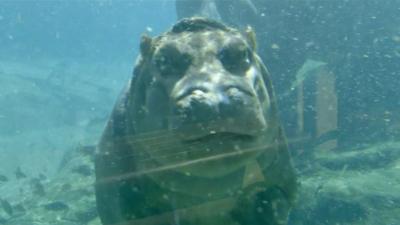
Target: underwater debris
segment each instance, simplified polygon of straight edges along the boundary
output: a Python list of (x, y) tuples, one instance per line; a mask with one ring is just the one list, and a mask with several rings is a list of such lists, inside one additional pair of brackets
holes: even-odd
[(0, 175), (0, 182), (7, 182), (9, 180), (8, 177), (7, 177), (4, 175)]
[(13, 215), (13, 210), (12, 205), (9, 203), (10, 202), (4, 199), (0, 199), (0, 203), (2, 207), (7, 214), (11, 216)]
[(80, 174), (84, 176), (91, 176), (93, 174), (93, 170), (87, 165), (82, 165), (78, 166), (72, 169), (72, 172)]
[(316, 74), (313, 72), (326, 65), (327, 65), (327, 63), (310, 59), (307, 59), (306, 61), (301, 68), (297, 71), (296, 75), (296, 79), (291, 85), (290, 90), (294, 90), (296, 88), (305, 80), (309, 77)]
[(69, 208), (69, 206), (65, 203), (62, 201), (56, 201), (49, 203), (42, 206), (47, 210), (51, 211), (55, 211), (68, 210)]
[(46, 192), (45, 191), (44, 185), (41, 182), (39, 178), (32, 178), (30, 182), (31, 188), (34, 195), (43, 196), (45, 196)]
[(23, 172), (22, 171), (20, 167), (18, 166), (15, 172), (15, 175), (17, 179), (22, 179), (27, 177), (27, 175)]
[(288, 96), (294, 91), (306, 80), (310, 77), (314, 76), (318, 74), (317, 71), (321, 68), (327, 65), (327, 63), (326, 62), (318, 61), (310, 59), (307, 59), (305, 63), (302, 66), (296, 73), (296, 78), (291, 84), (290, 88), (285, 93), (281, 94), (279, 98), (287, 97)]

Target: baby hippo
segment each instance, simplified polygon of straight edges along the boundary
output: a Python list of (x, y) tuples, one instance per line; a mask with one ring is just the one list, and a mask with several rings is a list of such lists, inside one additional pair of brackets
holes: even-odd
[(242, 32), (215, 21), (198, 17), (181, 20), (165, 33), (155, 38), (143, 37), (140, 46), (140, 54), (135, 66), (133, 76), (117, 103), (101, 138), (96, 156), (96, 194), (98, 211), (103, 224), (166, 225), (286, 225), (288, 214), (295, 201), (297, 183), (282, 127), (279, 122), (277, 108), (269, 73), (256, 52), (255, 35), (250, 28)]

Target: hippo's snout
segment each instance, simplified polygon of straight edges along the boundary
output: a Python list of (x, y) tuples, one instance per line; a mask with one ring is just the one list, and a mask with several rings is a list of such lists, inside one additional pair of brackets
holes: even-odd
[(247, 127), (255, 131), (262, 130), (266, 125), (261, 111), (258, 106), (256, 96), (250, 91), (242, 87), (231, 85), (221, 86), (209, 88), (205, 86), (193, 87), (189, 88), (178, 96), (176, 96), (174, 106), (172, 110), (172, 119), (170, 122), (170, 127), (176, 130), (185, 132), (185, 136), (193, 130), (201, 130), (202, 132), (195, 134), (196, 137), (213, 132), (227, 132), (248, 134), (248, 131), (244, 131), (242, 127)]
[(197, 89), (179, 100), (174, 104), (173, 115), (175, 119), (173, 123), (175, 128), (185, 125), (193, 124), (204, 123), (208, 121), (214, 120), (220, 116), (218, 104), (219, 100), (215, 94)]
[(251, 102), (250, 98), (255, 96), (249, 91), (245, 91), (241, 88), (233, 86), (216, 88), (214, 90), (201, 86), (199, 87), (194, 87), (190, 88), (177, 98), (175, 105), (175, 109), (174, 113), (178, 116), (182, 116), (191, 121), (192, 122), (205, 122), (231, 116), (235, 111), (240, 110)]

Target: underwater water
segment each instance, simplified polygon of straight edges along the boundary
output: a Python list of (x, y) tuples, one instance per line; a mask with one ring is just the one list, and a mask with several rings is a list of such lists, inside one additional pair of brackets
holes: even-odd
[[(157, 54), (156, 38), (150, 40), (141, 36), (156, 37), (169, 30), (180, 19), (192, 16), (208, 17), (240, 30), (250, 46), (254, 37), (245, 32), (247, 25), (253, 27), (257, 43), (249, 51), (256, 53), (268, 68), (274, 88), (274, 97), (270, 95), (272, 103), (276, 100), (279, 119), (274, 117), (266, 122), (283, 127), (299, 186), (288, 219), (288, 224), (297, 225), (400, 224), (400, 0), (340, 0), (336, 1), (318, 0), (176, 0), (54, 0), (1, 0), (0, 5), (0, 119), (0, 224), (10, 225), (101, 224), (100, 216), (105, 224), (265, 224), (259, 217), (250, 215), (254, 222), (228, 222), (208, 216), (216, 212), (226, 213), (221, 205), (202, 201), (198, 195), (208, 195), (213, 186), (231, 192), (225, 185), (250, 182), (244, 178), (229, 178), (225, 175), (236, 169), (252, 171), (255, 160), (236, 163), (225, 160), (230, 154), (209, 157), (208, 152), (235, 148), (235, 157), (247, 148), (237, 150), (236, 146), (255, 139), (257, 124), (249, 117), (259, 117), (251, 110), (227, 106), (227, 115), (209, 113), (201, 101), (194, 97), (183, 103), (191, 107), (189, 115), (198, 113), (202, 124), (206, 116), (217, 116), (209, 121), (235, 115), (233, 122), (217, 121), (206, 135), (198, 137), (191, 129), (177, 134), (156, 128), (164, 125), (165, 107), (170, 114), (171, 95), (164, 94), (169, 86), (161, 91), (151, 85), (150, 78), (141, 82), (151, 87), (142, 98), (130, 96), (143, 86), (138, 85), (131, 87), (129, 104), (133, 101), (149, 101), (150, 108), (122, 118), (111, 114), (121, 92), (129, 83), (140, 53), (143, 60), (147, 54)], [(165, 192), (146, 184), (144, 192), (134, 198), (129, 182), (123, 181), (118, 194), (129, 196), (117, 203), (109, 201), (110, 212), (104, 213), (104, 200), (96, 206), (95, 188), (105, 170), (95, 157), (99, 152), (97, 145), (113, 138), (102, 134), (110, 117), (116, 128), (114, 135), (130, 144), (152, 148), (149, 159), (158, 166), (154, 171), (171, 171), (179, 177), (151, 175), (153, 170), (134, 170), (133, 175), (147, 176), (164, 188), (169, 178), (181, 185), (176, 189), (188, 187), (187, 196), (197, 196), (190, 204), (205, 203), (191, 212), (174, 206), (181, 204), (178, 197), (166, 200), (172, 209), (171, 214), (157, 219), (163, 205), (151, 201), (144, 215), (154, 213), (155, 219), (136, 218), (124, 210), (147, 198), (147, 192), (167, 198)], [(216, 36), (211, 36), (203, 42), (190, 42), (188, 53), (212, 45), (210, 52), (220, 56), (224, 49), (208, 43), (215, 43)], [(171, 71), (179, 71), (187, 60), (198, 59), (187, 55), (174, 61), (172, 54), (160, 59), (162, 63), (172, 61)], [(234, 74), (232, 67), (220, 66), (231, 59), (229, 54), (200, 74), (206, 74), (216, 68), (223, 68)], [(208, 177), (213, 184), (201, 186), (198, 180), (181, 181), (179, 176)], [(191, 143), (181, 159), (159, 158), (176, 154), (182, 143)], [(211, 221), (188, 222), (182, 218), (192, 213)], [(131, 170), (126, 170), (105, 182), (121, 182)], [(279, 165), (272, 178), (286, 177), (285, 165)], [(129, 222), (105, 222), (114, 212)], [(270, 137), (279, 134), (271, 131), (262, 143), (263, 149), (269, 149)], [(199, 169), (190, 165), (209, 161), (217, 162)], [(231, 96), (244, 89), (239, 85), (229, 89)], [(247, 58), (244, 64), (258, 65), (256, 58)], [(160, 66), (155, 55), (150, 67)], [(186, 122), (171, 119), (174, 127)], [(183, 46), (186, 42), (174, 37), (178, 41), (173, 44)], [(266, 221), (274, 221), (271, 215), (265, 214)], [(124, 110), (129, 111), (129, 106), (117, 104)], [(190, 167), (190, 173), (179, 168)], [(266, 175), (262, 180), (272, 183)], [(257, 215), (264, 214), (256, 207)], [(259, 91), (254, 90), (251, 95), (258, 95)], [(225, 128), (227, 122), (233, 129)], [(118, 135), (123, 130), (126, 136)], [(179, 135), (185, 136), (182, 142)]]

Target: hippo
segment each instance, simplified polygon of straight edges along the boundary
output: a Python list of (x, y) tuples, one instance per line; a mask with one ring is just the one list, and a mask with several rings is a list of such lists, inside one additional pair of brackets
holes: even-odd
[(251, 28), (240, 31), (217, 21), (200, 17), (180, 19), (171, 29), (157, 37), (142, 36), (140, 47), (140, 54), (135, 65), (133, 75), (116, 104), (100, 140), (95, 157), (96, 182), (95, 186), (98, 211), (103, 224), (168, 225), (215, 225), (219, 224), (234, 225), (280, 225), (287, 224), (288, 215), (295, 202), (298, 184), (288, 149), (285, 135), (278, 117), (277, 106), (269, 72), (257, 54), (255, 35)]

